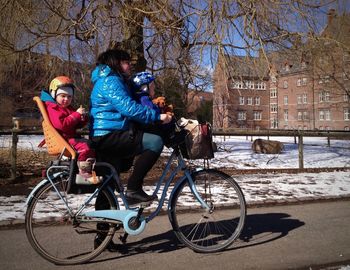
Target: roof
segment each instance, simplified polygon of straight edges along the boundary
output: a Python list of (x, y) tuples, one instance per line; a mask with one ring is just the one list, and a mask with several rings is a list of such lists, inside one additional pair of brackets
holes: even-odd
[(226, 66), (227, 64), (228, 69), (227, 69), (229, 77), (234, 78), (257, 78), (261, 79), (264, 78), (268, 78), (269, 72), (269, 68), (270, 66), (268, 61), (263, 57), (236, 56), (224, 55), (224, 59)]
[(345, 13), (341, 14), (340, 15), (336, 14), (335, 10), (331, 9), (328, 13), (328, 22), (321, 34), (322, 37), (329, 37), (347, 45), (350, 45), (350, 15), (349, 13)]

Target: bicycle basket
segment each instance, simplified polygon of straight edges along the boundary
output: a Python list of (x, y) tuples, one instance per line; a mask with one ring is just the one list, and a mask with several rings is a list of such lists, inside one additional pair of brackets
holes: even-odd
[[(211, 125), (208, 123), (204, 123), (206, 124), (201, 124), (197, 125), (193, 128), (191, 130), (187, 130), (188, 132), (183, 143), (180, 146), (180, 150), (184, 158), (191, 159), (209, 159), (214, 158), (214, 153), (213, 149)], [(186, 130), (186, 126), (184, 129)]]

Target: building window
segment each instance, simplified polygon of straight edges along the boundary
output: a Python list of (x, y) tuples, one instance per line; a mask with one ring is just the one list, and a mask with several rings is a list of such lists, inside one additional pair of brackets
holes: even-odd
[(246, 120), (246, 112), (245, 111), (242, 111), (238, 112), (238, 120)]
[(319, 111), (319, 120), (322, 121), (325, 119), (324, 115), (324, 111)]
[(346, 92), (343, 96), (343, 100), (347, 102), (348, 100), (349, 102), (349, 96)]
[(350, 129), (350, 127), (346, 126), (344, 127), (344, 131), (349, 131)]
[(243, 89), (248, 89), (248, 85), (249, 81), (245, 81), (243, 82), (244, 84), (243, 85)]
[(271, 88), (270, 91), (270, 97), (272, 98), (276, 98), (277, 96), (277, 89), (275, 88)]
[(288, 82), (286, 81), (283, 82), (283, 87), (284, 89), (288, 88)]
[(277, 80), (276, 81), (276, 76), (272, 75), (274, 76), (271, 76), (271, 81), (275, 83)]
[(302, 96), (301, 95), (297, 95), (297, 104), (302, 104)]
[(344, 120), (349, 121), (350, 119), (350, 108), (344, 108)]
[(271, 112), (272, 113), (277, 113), (277, 104), (271, 104), (271, 108), (270, 106), (271, 110), (270, 108)]
[(326, 83), (328, 83), (330, 79), (330, 76), (328, 75), (320, 75), (319, 78), (320, 76), (319, 83), (319, 84)]
[(301, 86), (301, 82), (302, 80), (303, 79), (299, 78), (297, 80), (297, 86)]
[(262, 113), (259, 111), (254, 111), (254, 120), (260, 121), (262, 118)]
[(260, 105), (260, 97), (255, 97), (255, 105)]
[(302, 120), (302, 112), (300, 111), (298, 111), (298, 119), (299, 121)]
[(242, 81), (234, 81), (233, 84), (232, 83), (234, 89), (244, 89), (244, 82)]
[(248, 89), (254, 89), (254, 82), (252, 81), (248, 81)]
[(239, 103), (240, 105), (244, 105), (245, 99), (244, 101), (244, 97), (240, 96), (239, 99)]
[(253, 98), (252, 97), (248, 97), (247, 100), (247, 105), (253, 105)]
[(278, 123), (277, 119), (272, 119), (271, 122), (271, 128), (276, 129), (278, 128)]
[(344, 81), (345, 80), (349, 80), (349, 76), (345, 71), (342, 75)]
[(319, 93), (319, 101), (322, 102), (328, 102), (330, 99), (330, 93), (327, 91), (323, 91)]
[(287, 121), (288, 121), (288, 110), (284, 110), (284, 120)]
[(308, 113), (309, 112), (305, 111), (303, 113), (303, 120), (308, 120)]
[(305, 78), (302, 78), (302, 84), (303, 86), (307, 85), (307, 78), (303, 77)]
[(322, 121), (327, 120), (327, 121), (331, 120), (330, 110), (323, 110), (319, 111), (319, 120)]
[(307, 104), (307, 94), (303, 94), (302, 98), (303, 96), (303, 103), (306, 104)]
[(266, 83), (262, 82), (259, 82), (255, 85), (258, 87), (255, 87), (259, 90), (265, 90), (266, 88)]
[(324, 130), (324, 128), (325, 127), (321, 126), (320, 125), (319, 130), (323, 131), (321, 130)]
[(284, 96), (284, 105), (288, 105), (288, 96)]

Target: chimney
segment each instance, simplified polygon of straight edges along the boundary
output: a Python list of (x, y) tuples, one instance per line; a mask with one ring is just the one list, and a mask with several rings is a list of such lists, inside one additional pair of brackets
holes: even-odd
[(329, 10), (327, 14), (327, 21), (328, 25), (332, 25), (331, 24), (333, 20), (336, 16), (336, 10), (334, 9), (329, 9)]

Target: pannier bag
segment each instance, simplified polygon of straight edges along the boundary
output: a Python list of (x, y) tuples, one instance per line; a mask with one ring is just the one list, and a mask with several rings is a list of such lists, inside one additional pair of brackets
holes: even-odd
[(185, 137), (184, 143), (180, 144), (180, 149), (182, 154), (184, 158), (191, 159), (209, 159), (214, 158), (214, 154), (212, 142), (212, 132), (210, 123), (199, 124), (198, 121), (194, 120), (181, 118), (178, 122), (178, 125), (183, 129), (187, 131), (187, 135)]

